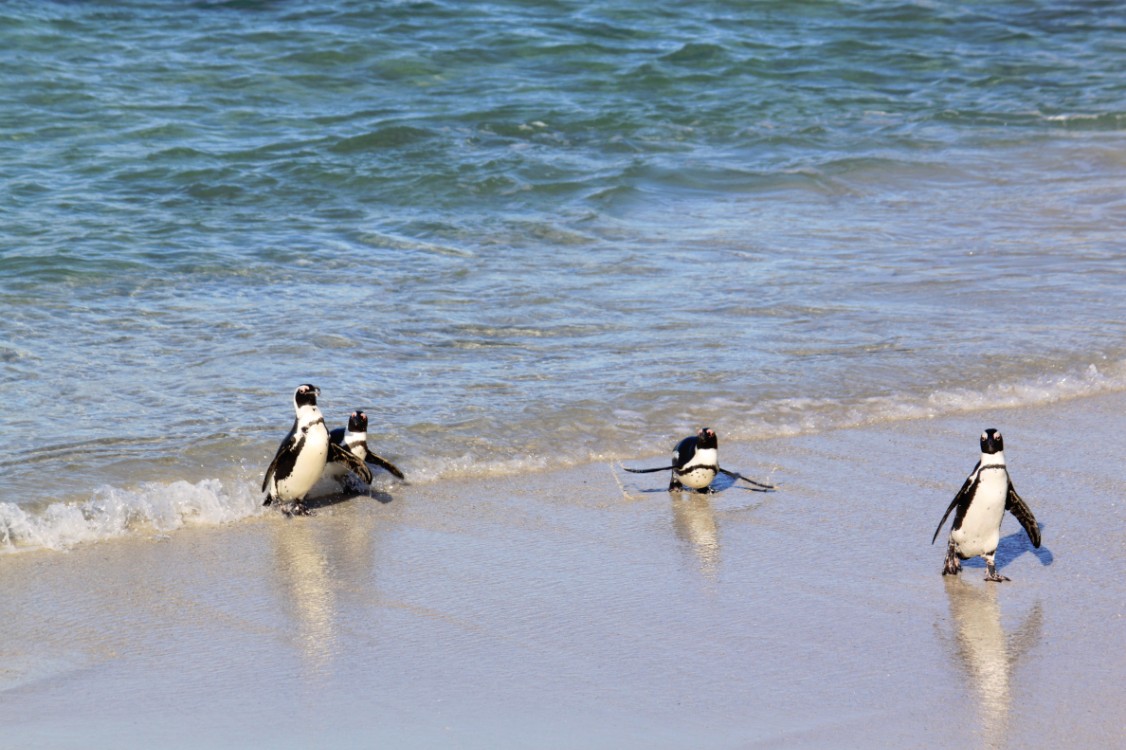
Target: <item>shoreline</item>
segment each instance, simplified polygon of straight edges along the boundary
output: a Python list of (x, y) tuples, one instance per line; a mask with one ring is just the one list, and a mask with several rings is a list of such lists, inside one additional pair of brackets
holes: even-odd
[[(256, 516), (218, 526), (187, 526), (167, 535), (132, 535), (59, 552), (36, 551), (0, 556), (7, 640), (0, 650), (0, 722), (12, 747), (44, 748), (308, 746), (365, 747), (381, 741), (400, 747), (818, 747), (847, 745), (945, 747), (957, 744), (998, 747), (1110, 746), (1124, 742), (1126, 638), (1121, 629), (1126, 555), (1116, 523), (1122, 507), (1125, 392), (1036, 406), (982, 411), (743, 443), (720, 442), (721, 465), (781, 488), (763, 494), (729, 487), (715, 495), (671, 497), (665, 474), (629, 475), (609, 463), (534, 474), (397, 487), (388, 503), (360, 498), (326, 507), (309, 519)], [(1015, 519), (1006, 516), (997, 563), (1012, 583), (986, 585), (981, 561), (970, 561), (957, 581), (940, 575), (945, 533), (931, 546), (935, 525), (977, 457), (977, 435), (988, 425), (1002, 428), (1014, 483), (1043, 526), (1044, 545), (1034, 552)]]

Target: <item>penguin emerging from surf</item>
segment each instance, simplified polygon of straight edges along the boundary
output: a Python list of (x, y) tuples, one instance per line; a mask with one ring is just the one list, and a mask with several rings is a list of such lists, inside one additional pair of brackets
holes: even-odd
[(668, 492), (681, 491), (685, 487), (704, 493), (714, 492), (710, 485), (719, 473), (737, 479), (741, 479), (759, 488), (754, 491), (767, 491), (776, 489), (773, 485), (764, 484), (748, 478), (737, 473), (720, 468), (718, 462), (718, 439), (716, 434), (711, 428), (703, 427), (693, 436), (686, 437), (677, 444), (672, 455), (672, 465), (646, 469), (623, 469), (632, 473), (648, 473), (671, 470), (671, 477)]
[[(350, 414), (347, 428), (336, 428), (329, 433), (330, 445), (341, 446), (350, 455), (366, 464), (386, 470), (400, 480), (405, 479), (403, 472), (393, 464), (372, 452), (367, 444), (367, 434), (368, 418), (362, 410), (357, 410)], [(324, 469), (324, 477), (343, 484), (348, 476), (353, 472), (351, 459), (342, 459), (331, 455)], [(370, 470), (365, 485), (371, 481)]]
[(270, 506), (275, 500), (288, 503), (287, 514), (304, 515), (309, 513), (304, 504), (305, 497), (320, 478), (329, 459), (350, 462), (348, 467), (366, 481), (371, 482), (371, 473), (366, 464), (341, 446), (332, 443), (316, 400), (321, 390), (312, 384), (302, 384), (295, 390), (293, 400), (296, 416), (293, 426), (281, 443), (264, 477), (262, 490), (268, 494), (263, 505)]
[(957, 575), (962, 569), (960, 561), (979, 556), (983, 557), (987, 566), (986, 581), (1000, 582), (1012, 580), (996, 572), (994, 557), (1000, 539), (1000, 528), (1005, 510), (1011, 512), (1021, 524), (1035, 548), (1040, 548), (1041, 539), (1037, 522), (1032, 512), (1014, 488), (1006, 466), (1001, 432), (990, 427), (980, 437), (981, 454), (980, 459), (947, 509), (932, 538), (933, 544), (952, 510), (957, 509), (951, 529), (942, 575)]

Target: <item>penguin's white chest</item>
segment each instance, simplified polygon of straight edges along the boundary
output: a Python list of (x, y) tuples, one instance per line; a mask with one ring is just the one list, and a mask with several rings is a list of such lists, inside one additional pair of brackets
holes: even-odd
[(718, 464), (718, 452), (714, 449), (704, 449), (696, 452), (688, 463), (677, 472), (677, 477), (683, 485), (693, 489), (702, 489), (708, 487), (716, 477)]
[(959, 553), (965, 558), (994, 553), (999, 542), (1000, 528), (1004, 512), (1008, 486), (1008, 475), (1003, 469), (986, 469), (981, 472), (978, 486), (959, 528), (952, 531), (951, 536)]
[(345, 434), (343, 443), (348, 450), (354, 455), (362, 460), (366, 460), (366, 433), (353, 433), (349, 432)]
[(311, 425), (306, 431), (304, 441), (295, 459), (293, 470), (288, 476), (276, 482), (277, 496), (283, 500), (301, 500), (320, 478), (325, 468), (328, 454), (329, 437), (326, 427), (321, 422)]

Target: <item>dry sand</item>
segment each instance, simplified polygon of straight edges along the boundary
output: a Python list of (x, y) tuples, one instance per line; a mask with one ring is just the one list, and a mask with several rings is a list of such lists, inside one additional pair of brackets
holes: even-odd
[[(669, 496), (664, 475), (628, 475), (606, 464), (519, 478), (401, 487), (388, 503), (362, 498), (322, 509), (316, 517), (288, 520), (274, 514), (234, 524), (87, 545), (67, 553), (33, 552), (0, 556), (0, 748), (487, 748), (1126, 747), (1126, 540), (1122, 511), (1125, 393), (1035, 408), (968, 414), (737, 445), (720, 442), (724, 465), (783, 485), (780, 492), (762, 495), (732, 486), (713, 496)], [(958, 581), (940, 576), (945, 534), (931, 547), (932, 530), (977, 457), (977, 436), (988, 425), (1003, 429), (1013, 481), (1042, 523), (1044, 547), (1033, 551), (1015, 519), (1006, 517), (998, 562), (1012, 583), (987, 584), (981, 563), (969, 563)]]

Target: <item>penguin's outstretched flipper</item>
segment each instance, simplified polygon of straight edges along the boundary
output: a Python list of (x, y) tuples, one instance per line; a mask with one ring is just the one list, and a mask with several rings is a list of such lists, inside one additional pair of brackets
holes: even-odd
[(366, 458), (366, 462), (386, 470), (397, 478), (401, 480), (405, 479), (403, 472), (393, 464), (379, 456), (369, 452)]
[(623, 467), (624, 471), (632, 473), (652, 473), (662, 471), (667, 471), (677, 468), (674, 466), (663, 466), (659, 467), (646, 469), (634, 469)]
[(365, 462), (341, 445), (337, 443), (330, 443), (328, 460), (342, 463), (355, 473), (366, 483), (370, 483), (372, 479), (372, 472)]
[(719, 472), (734, 479), (740, 479), (761, 489), (755, 490), (756, 491), (771, 491), (777, 488), (773, 485), (762, 483), (744, 476), (736, 472), (720, 468)]
[(1040, 548), (1041, 538), (1037, 522), (1031, 510), (1018, 494), (1010, 481), (1008, 486), (1005, 509), (1015, 516), (1028, 535), (1034, 548)]

